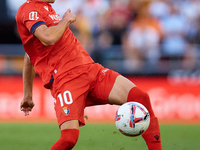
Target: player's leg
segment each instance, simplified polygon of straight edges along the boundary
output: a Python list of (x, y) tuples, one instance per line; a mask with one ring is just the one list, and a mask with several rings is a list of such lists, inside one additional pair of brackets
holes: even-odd
[(115, 72), (111, 70), (104, 68), (102, 68), (97, 77), (94, 88), (93, 89), (90, 93), (88, 97), (89, 99), (86, 104), (86, 106), (96, 105), (103, 104), (109, 104), (107, 103), (120, 105), (125, 103), (126, 102), (134, 101), (143, 104), (148, 110), (150, 114), (151, 120), (150, 126), (149, 127), (147, 131), (142, 135), (146, 142), (149, 148), (149, 150), (161, 150), (162, 148), (160, 140), (160, 132), (159, 125), (157, 119), (154, 114), (150, 101), (148, 94), (142, 91), (134, 85), (131, 81)]
[[(103, 68), (100, 64), (91, 64), (83, 65), (70, 70), (70, 71), (63, 75), (60, 75), (59, 79), (62, 79), (60, 80), (54, 81), (52, 90), (51, 91), (52, 95), (55, 99), (54, 107), (56, 114), (58, 123), (60, 127), (61, 131), (61, 136), (59, 140), (53, 145), (51, 150), (71, 150), (72, 148), (76, 143), (78, 139), (79, 133), (79, 126), (83, 126), (85, 124), (84, 115), (84, 111), (86, 104), (86, 99), (88, 99), (88, 94), (93, 88), (95, 84), (96, 80), (95, 80), (98, 75), (99, 71)], [(108, 92), (107, 96), (110, 93)], [(104, 74), (103, 71), (102, 74)]]
[(78, 140), (79, 134), (79, 121), (77, 120), (69, 120), (71, 121), (67, 121), (63, 123), (60, 127), (61, 133), (60, 139), (52, 146), (50, 150), (71, 150), (76, 144)]
[[(51, 150), (70, 150), (74, 147), (77, 142), (79, 135), (79, 126), (84, 124), (84, 117), (83, 117), (85, 102), (85, 98), (87, 95), (87, 93), (84, 93), (85, 89), (83, 83), (81, 88), (80, 83), (82, 82), (78, 80), (80, 79), (75, 80), (71, 80), (72, 76), (70, 76), (70, 81), (68, 81), (68, 78), (64, 78), (62, 81), (58, 82), (54, 82), (53, 87), (51, 91), (52, 95), (55, 99), (54, 103), (54, 107), (57, 119), (57, 121), (61, 131), (61, 135), (58, 141), (52, 146)], [(76, 78), (76, 75), (72, 77)], [(74, 83), (77, 82), (79, 83)], [(83, 89), (84, 91), (81, 90)]]
[(151, 122), (150, 120), (150, 125), (147, 131), (143, 134), (142, 135), (148, 146), (149, 150), (162, 150), (162, 148), (160, 138), (160, 131), (158, 122), (157, 118), (156, 118), (151, 105), (150, 99), (148, 94), (144, 92), (134, 85), (131, 81), (124, 77), (120, 75), (116, 77), (116, 79), (112, 89), (109, 95), (108, 99), (109, 103), (114, 104), (120, 105), (126, 102), (130, 102), (133, 101), (138, 102), (144, 105), (148, 110), (150, 114)]

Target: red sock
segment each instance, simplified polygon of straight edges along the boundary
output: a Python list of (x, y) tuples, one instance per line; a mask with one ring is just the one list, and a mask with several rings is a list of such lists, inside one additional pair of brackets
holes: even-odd
[(77, 129), (64, 129), (66, 130), (61, 130), (61, 136), (59, 140), (52, 146), (50, 150), (71, 150), (75, 145), (78, 139), (79, 134), (79, 130)]
[(162, 148), (160, 136), (160, 132), (158, 120), (155, 116), (155, 118), (151, 118), (149, 127), (146, 132), (143, 133), (142, 136), (145, 141), (146, 141), (147, 147), (148, 145), (149, 150), (162, 150)]
[(148, 94), (140, 90), (139, 88), (135, 87), (129, 91), (129, 93), (128, 97), (127, 102), (131, 102), (133, 101), (138, 102), (144, 105), (147, 109), (149, 111), (150, 117), (151, 118), (149, 127), (146, 132), (142, 134), (142, 136), (146, 142), (147, 146), (148, 146), (149, 150), (162, 150), (161, 140), (160, 137), (160, 133), (159, 124), (157, 118), (156, 118), (151, 105), (150, 99)]

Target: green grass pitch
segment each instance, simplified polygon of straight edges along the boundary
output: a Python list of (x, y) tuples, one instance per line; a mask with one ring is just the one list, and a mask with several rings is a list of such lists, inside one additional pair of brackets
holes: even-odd
[[(0, 126), (0, 149), (3, 150), (49, 150), (51, 146), (55, 142), (56, 142), (60, 135), (59, 129), (57, 124), (5, 124), (1, 123)], [(128, 137), (121, 134), (116, 128), (114, 124), (88, 124), (85, 126), (80, 128), (80, 134), (79, 139), (77, 144), (74, 148), (74, 150), (135, 150), (147, 150), (146, 145), (141, 136), (135, 137)], [(162, 125), (160, 126), (162, 137), (163, 150), (196, 150), (200, 149), (200, 125)]]

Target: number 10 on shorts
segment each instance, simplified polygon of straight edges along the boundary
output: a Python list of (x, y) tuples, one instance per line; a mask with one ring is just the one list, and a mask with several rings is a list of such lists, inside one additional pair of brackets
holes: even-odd
[(66, 91), (62, 94), (61, 92), (57, 97), (59, 98), (61, 106), (62, 108), (64, 105), (64, 103), (68, 105), (73, 103), (73, 101), (72, 96), (70, 91)]

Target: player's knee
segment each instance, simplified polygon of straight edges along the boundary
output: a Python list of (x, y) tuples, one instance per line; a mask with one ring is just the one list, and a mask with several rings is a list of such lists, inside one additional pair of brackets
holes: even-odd
[(152, 108), (150, 100), (149, 94), (143, 91), (136, 87), (132, 88), (129, 92), (129, 93), (128, 97), (127, 102), (138, 102), (142, 104), (146, 107), (150, 114), (151, 118), (155, 117), (155, 115)]
[(141, 96), (141, 98), (143, 101), (143, 103), (150, 103), (150, 98), (148, 93), (144, 92), (143, 92)]
[(66, 130), (61, 130), (61, 136), (59, 140), (52, 146), (50, 150), (70, 150), (75, 146), (79, 136), (79, 130), (77, 129), (64, 129)]
[(132, 88), (129, 92), (129, 93), (127, 101), (128, 102), (134, 101), (137, 102), (144, 104), (149, 104), (150, 102), (149, 94), (143, 91), (136, 87)]
[(63, 140), (63, 144), (64, 150), (70, 150), (75, 146), (77, 141), (76, 141), (72, 139), (65, 139), (67, 140)]
[(79, 130), (77, 129), (65, 129), (67, 130), (62, 130), (61, 132), (61, 136), (60, 140), (62, 141), (63, 149), (64, 150), (71, 150), (76, 144), (78, 140), (79, 134)]

